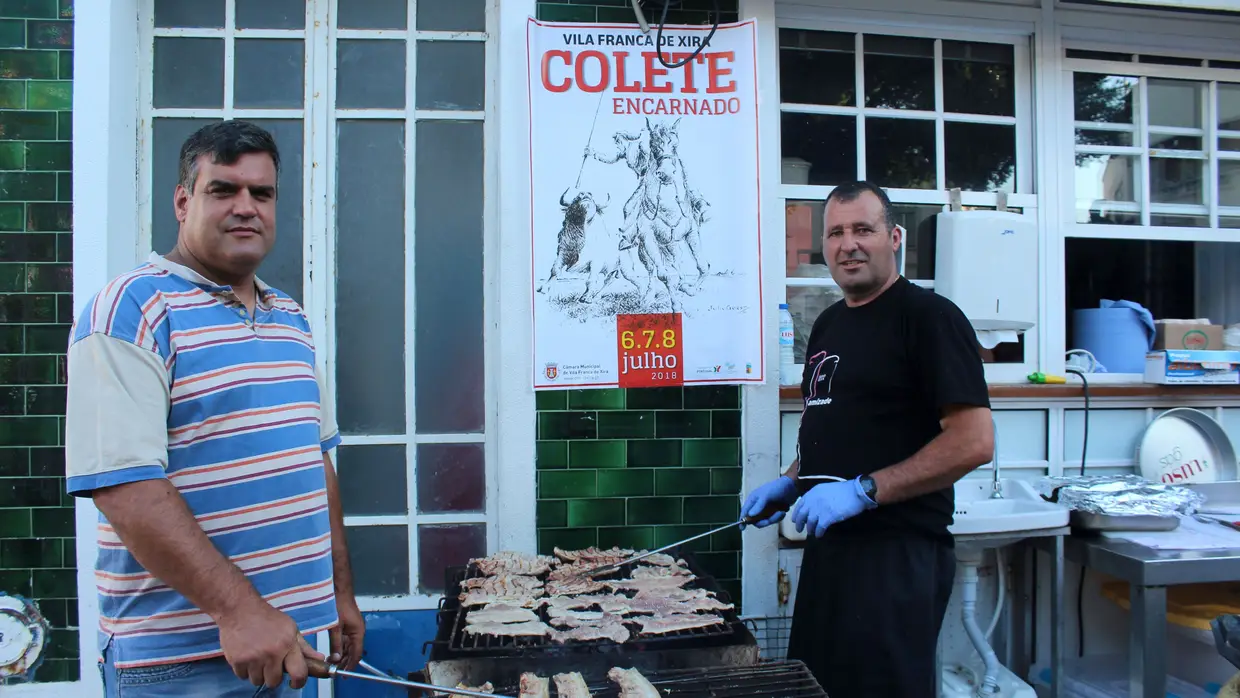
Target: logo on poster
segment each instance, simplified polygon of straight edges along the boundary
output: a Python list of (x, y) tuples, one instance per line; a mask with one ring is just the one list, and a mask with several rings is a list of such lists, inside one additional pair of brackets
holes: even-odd
[(557, 363), (552, 362), (547, 364), (546, 363), (544, 374), (548, 380), (552, 381), (556, 380), (559, 374)]

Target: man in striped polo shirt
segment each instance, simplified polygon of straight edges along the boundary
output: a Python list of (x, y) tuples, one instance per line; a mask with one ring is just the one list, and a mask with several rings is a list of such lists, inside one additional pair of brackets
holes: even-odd
[(307, 679), (305, 656), (321, 657), (303, 637), (330, 628), (333, 658), (351, 669), (361, 659), (364, 625), (352, 591), (337, 479), (328, 453), (340, 440), (330, 402), (316, 374), (315, 349), (306, 315), (291, 297), (258, 281), (254, 273), (275, 242), (279, 153), (269, 132), (246, 122), (227, 121), (203, 127), (183, 144), (174, 201), (179, 230), (176, 248), (113, 280), (93, 297), (76, 321), (69, 342), (66, 441), (68, 492), (93, 499), (100, 512), (96, 574), (100, 611), (101, 670), (107, 696), (142, 697), (297, 696)]

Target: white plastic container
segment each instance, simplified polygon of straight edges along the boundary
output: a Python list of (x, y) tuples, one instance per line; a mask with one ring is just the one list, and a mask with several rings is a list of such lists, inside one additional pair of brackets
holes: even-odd
[(795, 362), (794, 353), (795, 333), (793, 319), (788, 304), (784, 303), (780, 306), (780, 356), (779, 373), (780, 385), (790, 385), (799, 384), (800, 380), (795, 375)]

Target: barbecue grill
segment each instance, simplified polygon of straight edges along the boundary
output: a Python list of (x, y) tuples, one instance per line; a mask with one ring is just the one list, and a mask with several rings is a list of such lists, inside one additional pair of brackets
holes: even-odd
[[(717, 667), (644, 673), (645, 678), (664, 696), (679, 698), (827, 698), (827, 695), (805, 665), (798, 661), (782, 661), (747, 667)], [(586, 678), (592, 698), (619, 698), (619, 686), (603, 676), (602, 680), (595, 680), (593, 675)], [(519, 685), (496, 687), (497, 694), (514, 696), (519, 694)]]
[[(469, 609), (463, 609), (458, 599), (464, 579), (485, 576), (473, 565), (449, 568), (445, 574), (446, 595), (437, 614), (438, 629), (435, 640), (431, 641), (427, 665), (424, 671), (409, 675), (412, 680), (441, 685), (480, 685), (489, 680), (494, 686), (517, 684), (521, 673), (531, 671), (547, 676), (557, 673), (577, 671), (588, 677), (604, 677), (611, 667), (637, 668), (644, 673), (704, 667), (753, 667), (759, 663), (759, 649), (754, 636), (733, 610), (719, 612), (723, 619), (722, 624), (658, 635), (640, 635), (631, 627), (632, 636), (627, 642), (619, 644), (606, 640), (556, 642), (548, 637), (507, 637), (465, 634), (464, 629)], [(704, 573), (689, 553), (681, 553), (685, 566), (696, 577), (685, 587), (707, 589), (727, 604), (732, 601), (712, 577)], [(616, 578), (628, 578), (636, 565), (622, 567)], [(546, 607), (536, 610), (543, 622), (549, 620)]]

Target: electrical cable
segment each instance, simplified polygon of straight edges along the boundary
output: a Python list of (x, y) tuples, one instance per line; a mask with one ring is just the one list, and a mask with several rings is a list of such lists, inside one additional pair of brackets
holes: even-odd
[[(1084, 401), (1082, 457), (1080, 471), (1082, 478), (1085, 474), (1088, 441), (1090, 414), (1090, 397), (1088, 381), (1085, 376), (1085, 372), (1075, 368), (1066, 368), (1067, 372), (1075, 374), (1082, 380)], [(1078, 657), (1084, 657), (1085, 634), (1083, 612), (1083, 601), (1086, 567), (1082, 564), (1079, 577), (1077, 600), (1078, 628)]]
[[(659, 61), (666, 69), (673, 69), (681, 67), (696, 59), (709, 44), (721, 23), (722, 13), (719, 0), (712, 0), (713, 8), (713, 21), (711, 29), (703, 41), (691, 54), (681, 61), (676, 63), (669, 63), (665, 60), (662, 50), (662, 36), (669, 9), (674, 1), (679, 4), (679, 0), (661, 0), (663, 5), (661, 16), (657, 26), (656, 35), (656, 54)], [(639, 25), (646, 26), (645, 16), (640, 7), (639, 0), (634, 0), (632, 2)]]

